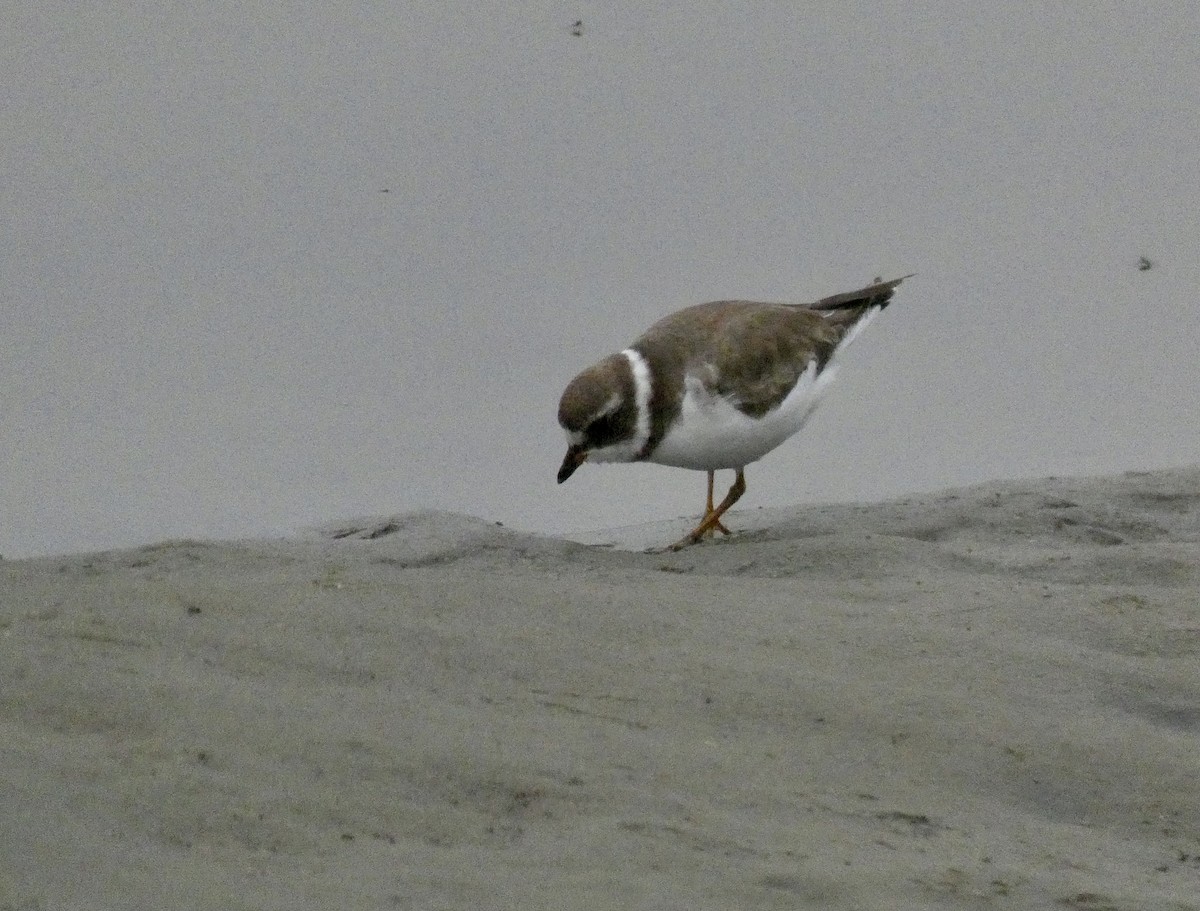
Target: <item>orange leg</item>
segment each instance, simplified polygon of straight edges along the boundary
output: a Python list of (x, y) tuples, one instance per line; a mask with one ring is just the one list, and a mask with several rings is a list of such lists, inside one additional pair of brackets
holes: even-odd
[(715, 509), (711, 508), (711, 495), (712, 473), (710, 473), (710, 490), (709, 509), (695, 529), (682, 539), (669, 547), (669, 550), (675, 551), (699, 542), (706, 536), (711, 534), (718, 529), (728, 534), (728, 530), (721, 524), (720, 519), (727, 510), (732, 507), (745, 492), (746, 487), (743, 469), (738, 469), (734, 483), (721, 503)]
[[(707, 491), (706, 510), (702, 522), (715, 512), (713, 498), (715, 472), (710, 470), (707, 474)], [(715, 530), (719, 531), (726, 535), (730, 535), (730, 531), (718, 520), (708, 534)]]

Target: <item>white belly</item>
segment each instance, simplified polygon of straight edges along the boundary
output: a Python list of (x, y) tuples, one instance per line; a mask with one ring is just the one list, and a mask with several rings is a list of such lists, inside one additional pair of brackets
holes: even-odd
[(688, 376), (680, 414), (675, 423), (647, 460), (659, 464), (701, 470), (737, 469), (757, 460), (800, 430), (812, 413), (834, 377), (836, 367), (831, 361), (819, 375), (814, 360), (779, 407), (757, 418), (746, 415), (725, 400), (708, 393), (697, 379)]

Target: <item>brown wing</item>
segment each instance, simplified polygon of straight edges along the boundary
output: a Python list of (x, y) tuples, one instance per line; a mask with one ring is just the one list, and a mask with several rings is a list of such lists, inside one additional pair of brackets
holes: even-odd
[[(828, 360), (846, 330), (810, 309), (779, 305), (749, 304), (728, 310), (723, 329), (708, 352), (698, 358), (692, 370), (712, 392), (731, 397), (740, 411), (755, 417), (765, 414), (782, 401), (808, 367), (815, 362), (819, 371)], [(706, 371), (700, 364), (712, 364), (712, 369)]]
[(731, 305), (727, 315), (726, 331), (720, 333), (721, 343), (710, 351), (709, 358), (716, 368), (705, 381), (707, 387), (718, 393), (736, 396), (737, 408), (757, 418), (779, 404), (814, 361), (819, 372), (824, 367), (847, 332), (872, 309), (886, 307), (904, 277), (885, 282), (877, 282), (861, 289), (828, 297), (812, 304), (799, 306), (758, 304)]
[(743, 412), (756, 417), (766, 413), (786, 396), (812, 361), (823, 367), (846, 332), (873, 306), (886, 306), (901, 279), (830, 297), (807, 306), (739, 301), (721, 301), (692, 306), (663, 318), (632, 344), (654, 365), (657, 381), (651, 394), (652, 432), (647, 452), (661, 440), (670, 419), (679, 411), (684, 375), (696, 376), (711, 393), (734, 397)]

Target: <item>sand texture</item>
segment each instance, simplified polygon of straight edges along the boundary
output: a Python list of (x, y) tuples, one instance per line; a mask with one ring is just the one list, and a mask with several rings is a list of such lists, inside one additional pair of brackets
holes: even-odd
[(733, 537), (673, 554), (641, 553), (639, 536), (665, 544), (686, 529), (683, 522), (594, 536), (617, 547), (535, 537), (456, 515), (422, 514), (340, 523), (292, 540), (227, 543), (180, 541), (118, 552), (0, 563), (0, 909), (656, 909), (1200, 909), (1200, 467), (1096, 479), (999, 483), (874, 505), (820, 506), (732, 513)]

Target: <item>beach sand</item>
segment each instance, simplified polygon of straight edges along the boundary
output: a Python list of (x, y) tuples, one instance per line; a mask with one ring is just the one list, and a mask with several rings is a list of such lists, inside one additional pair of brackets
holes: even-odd
[(421, 514), (338, 523), (289, 541), (174, 542), (118, 552), (0, 562), (0, 909), (676, 909), (1200, 909), (1200, 467), (1102, 478), (997, 483), (882, 503), (733, 512), (734, 536), (670, 555), (636, 549), (677, 538), (686, 521), (595, 534), (590, 544), (526, 535), (459, 515)]

